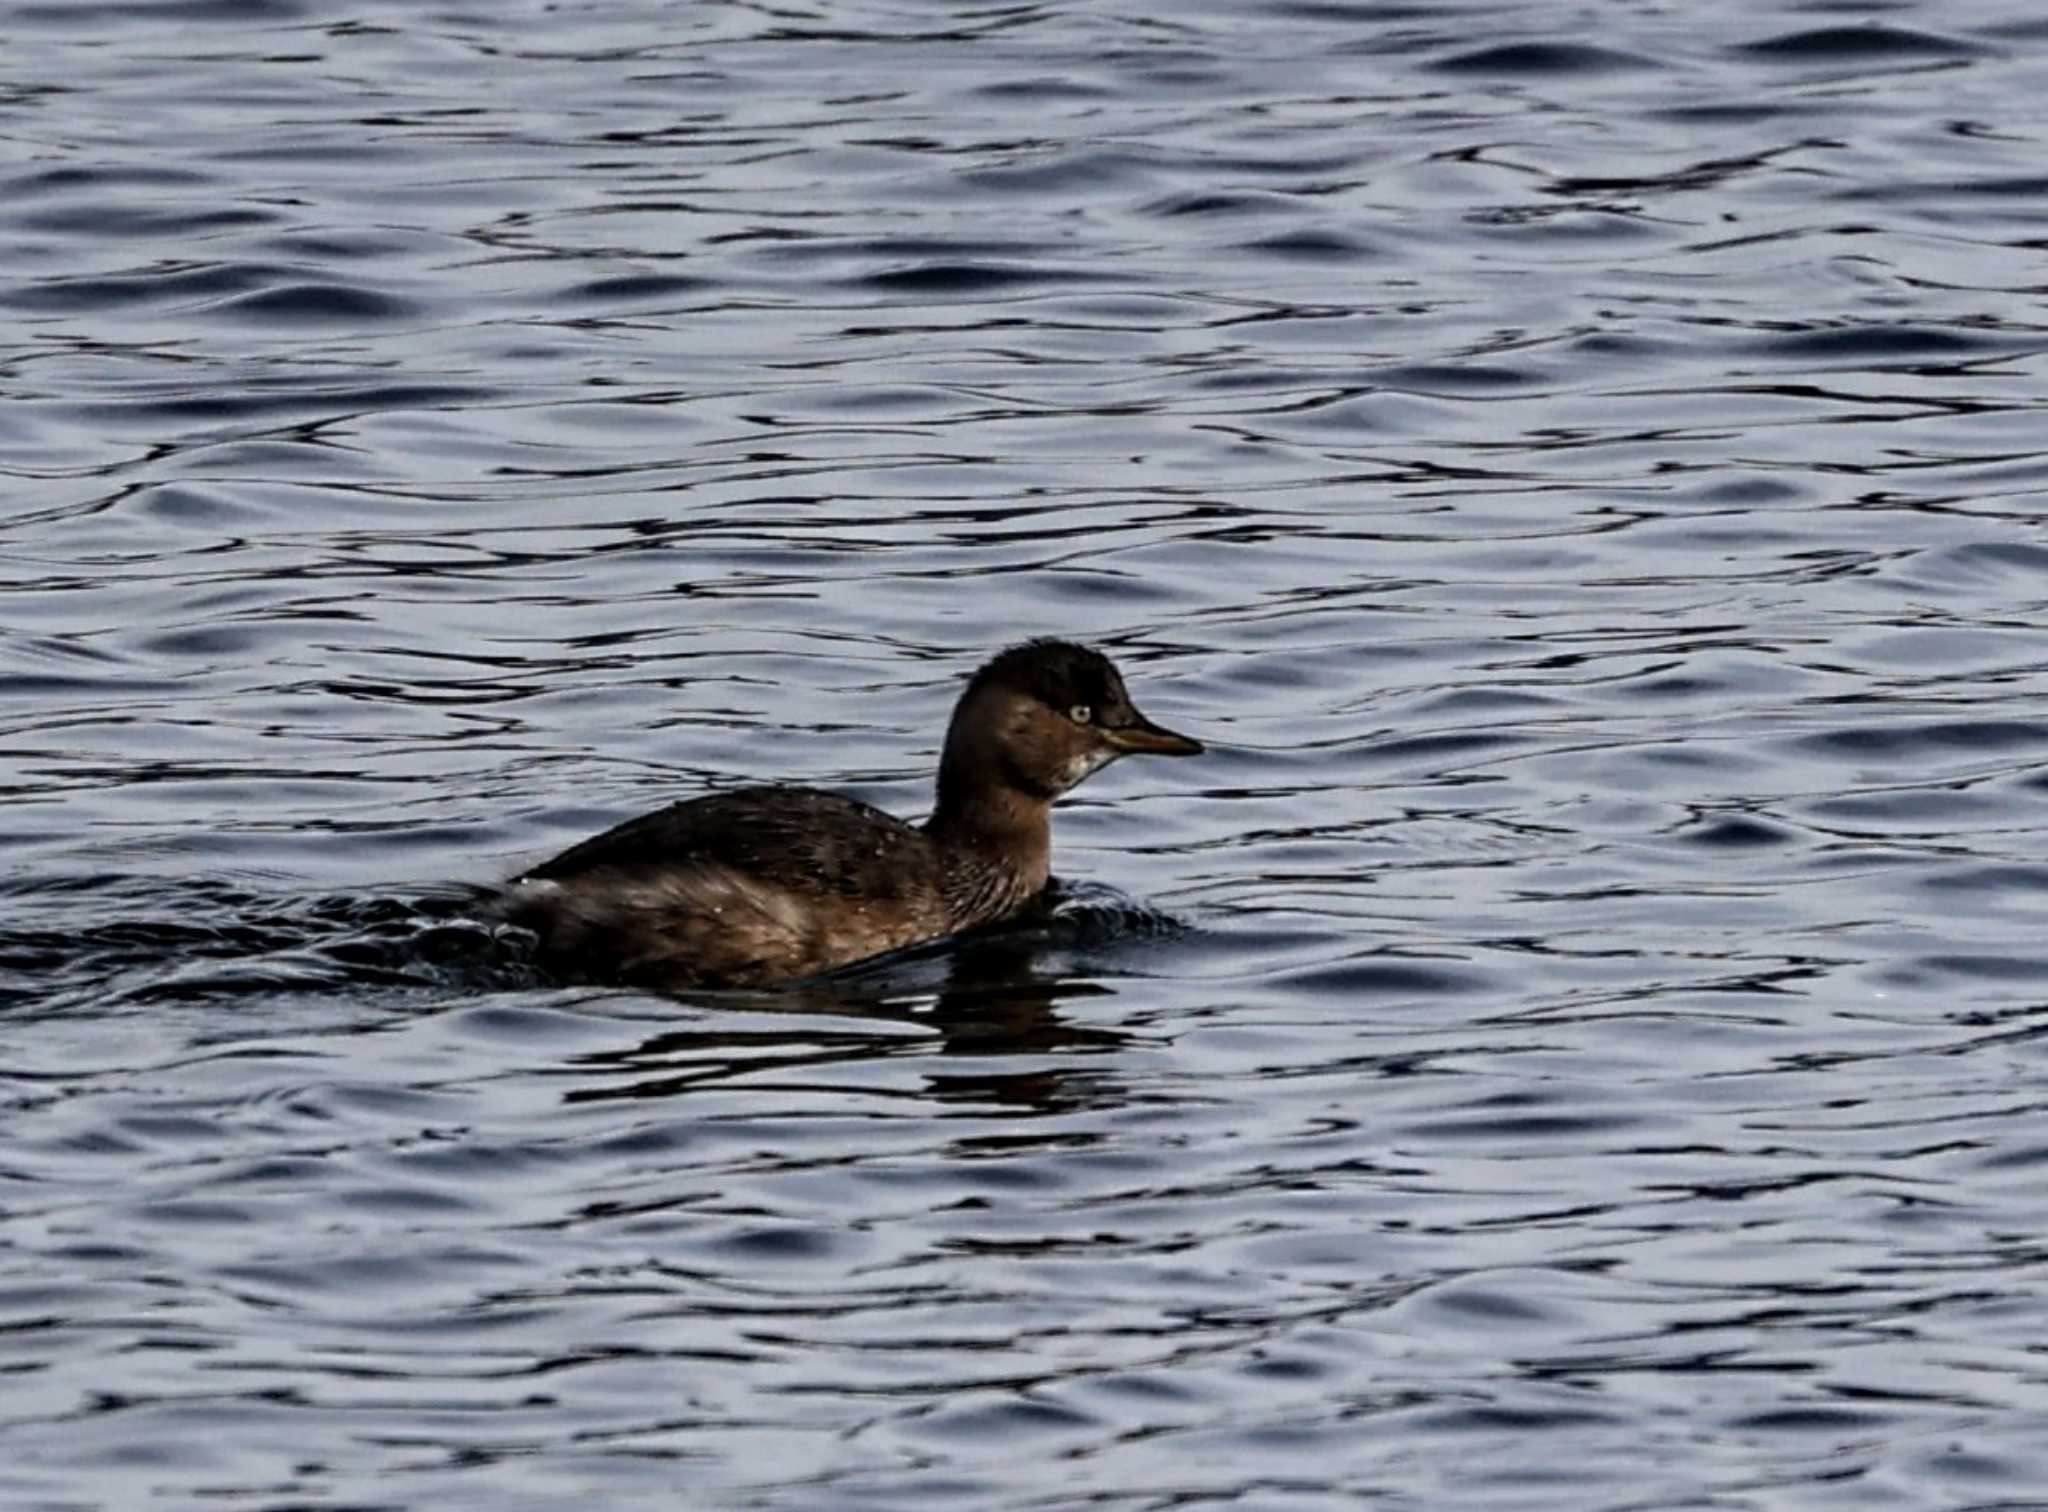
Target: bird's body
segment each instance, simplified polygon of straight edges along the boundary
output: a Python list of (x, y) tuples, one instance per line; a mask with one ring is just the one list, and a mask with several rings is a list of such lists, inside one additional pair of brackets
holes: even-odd
[(1042, 891), (1050, 876), (1050, 807), (1059, 794), (1122, 753), (1193, 754), (1200, 744), (1150, 724), (1131, 704), (1113, 664), (1097, 653), (1062, 642), (1040, 641), (1013, 648), (981, 668), (962, 695), (949, 728), (934, 813), (918, 827), (843, 795), (802, 787), (748, 788), (685, 801), (615, 826), (521, 875), (505, 890), (504, 915), (537, 933), (541, 961), (560, 971), (661, 989), (778, 985), (1000, 920), (1020, 910)]

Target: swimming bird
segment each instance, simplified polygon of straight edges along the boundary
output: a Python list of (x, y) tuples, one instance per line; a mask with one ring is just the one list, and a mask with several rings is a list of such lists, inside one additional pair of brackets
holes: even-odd
[(1115, 665), (1100, 652), (1066, 641), (1040, 638), (1003, 650), (972, 675), (955, 706), (944, 742), (932, 814), (917, 826), (846, 796), (807, 787), (752, 787), (685, 800), (606, 830), (513, 879), (503, 894), (503, 916), (538, 935), (537, 959), (556, 972), (665, 990), (782, 985), (1001, 920), (1021, 910), (1043, 891), (1050, 877), (1050, 809), (1057, 798), (1112, 761), (1129, 754), (1195, 755), (1202, 743), (1154, 724), (1137, 710)]

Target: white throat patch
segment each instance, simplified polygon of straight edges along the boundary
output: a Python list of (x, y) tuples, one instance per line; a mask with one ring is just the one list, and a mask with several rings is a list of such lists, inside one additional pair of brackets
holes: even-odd
[(1114, 760), (1118, 753), (1107, 749), (1098, 748), (1077, 755), (1066, 762), (1058, 773), (1061, 792), (1073, 788), (1093, 773)]

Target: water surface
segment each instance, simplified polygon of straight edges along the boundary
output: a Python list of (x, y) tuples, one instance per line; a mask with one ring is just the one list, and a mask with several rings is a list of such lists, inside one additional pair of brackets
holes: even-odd
[[(2045, 25), (2018, 4), (1640, 7), (1267, 0), (1128, 6), (360, 5), (138, 1), (0, 6), (0, 838), (0, 1502), (11, 1507), (300, 1506), (1934, 1508), (2018, 1506), (2041, 1485), (2048, 742)], [(1109, 648), (1148, 712), (1211, 743), (1202, 761), (1120, 764), (1062, 806), (1049, 916), (798, 994), (676, 1001), (543, 980), (477, 917), (472, 891), (622, 816), (724, 783), (792, 777), (917, 815), (958, 680), (1000, 644), (1053, 631)]]

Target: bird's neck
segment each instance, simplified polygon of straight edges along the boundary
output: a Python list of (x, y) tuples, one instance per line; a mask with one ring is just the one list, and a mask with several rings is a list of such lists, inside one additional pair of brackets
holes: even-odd
[(1048, 882), (1050, 862), (1050, 803), (1008, 787), (980, 788), (963, 792), (942, 782), (937, 807), (923, 828), (939, 852), (948, 902), (955, 914), (956, 929), (1002, 918), (1036, 896)]

